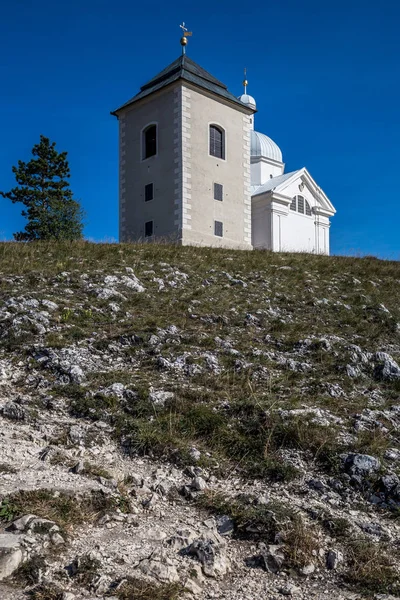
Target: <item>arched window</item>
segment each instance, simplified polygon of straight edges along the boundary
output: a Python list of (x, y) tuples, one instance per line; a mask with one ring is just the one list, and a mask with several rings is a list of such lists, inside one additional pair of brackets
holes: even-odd
[(309, 202), (302, 196), (299, 195), (294, 197), (293, 198), (290, 205), (290, 210), (304, 214), (308, 216), (312, 216), (312, 211)]
[(224, 130), (214, 125), (210, 125), (209, 132), (209, 142), (210, 146), (209, 151), (210, 155), (221, 159), (225, 159), (225, 134)]
[(146, 159), (157, 154), (157, 125), (153, 124), (147, 127), (143, 132), (143, 159)]

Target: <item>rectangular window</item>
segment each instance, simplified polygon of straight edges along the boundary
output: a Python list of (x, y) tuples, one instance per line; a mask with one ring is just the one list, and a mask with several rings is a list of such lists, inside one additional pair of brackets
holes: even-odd
[(145, 201), (147, 202), (152, 200), (154, 196), (153, 193), (153, 183), (152, 183), (145, 185)]
[(292, 200), (290, 207), (290, 210), (295, 211), (296, 211), (296, 198), (295, 196)]
[(151, 237), (153, 234), (153, 221), (147, 221), (149, 222), (145, 222), (145, 237)]
[(210, 145), (210, 155), (218, 158), (225, 159), (224, 134), (223, 130), (213, 125), (211, 125), (209, 129)]
[(219, 221), (215, 221), (214, 224), (214, 235), (219, 237), (223, 237), (223, 223)]
[(157, 154), (157, 125), (151, 125), (143, 132), (144, 154), (143, 159), (148, 158)]
[(223, 201), (223, 186), (222, 184), (214, 183), (214, 199), (219, 201)]
[(298, 212), (304, 214), (304, 198), (301, 196), (299, 196), (298, 199)]

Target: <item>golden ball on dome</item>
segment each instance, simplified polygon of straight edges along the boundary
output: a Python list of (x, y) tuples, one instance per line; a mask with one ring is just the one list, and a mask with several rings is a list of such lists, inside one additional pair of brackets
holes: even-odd
[(187, 45), (188, 42), (186, 37), (184, 36), (183, 36), (180, 41), (181, 45), (183, 46)]

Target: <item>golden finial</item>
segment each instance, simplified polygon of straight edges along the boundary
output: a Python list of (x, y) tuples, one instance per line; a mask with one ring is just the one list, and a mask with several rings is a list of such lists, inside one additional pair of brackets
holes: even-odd
[(247, 94), (247, 89), (248, 83), (246, 75), (247, 75), (247, 70), (248, 69), (244, 68), (244, 78), (243, 83), (244, 89), (244, 93)]
[(180, 41), (182, 48), (182, 54), (184, 55), (186, 52), (186, 46), (188, 42), (187, 37), (192, 36), (192, 32), (189, 32), (186, 27), (184, 22), (179, 26), (182, 30), (183, 34)]

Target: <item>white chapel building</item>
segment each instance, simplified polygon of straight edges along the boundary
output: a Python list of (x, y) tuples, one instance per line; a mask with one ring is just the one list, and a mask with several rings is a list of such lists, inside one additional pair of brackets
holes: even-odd
[(281, 150), (268, 136), (254, 130), (255, 100), (246, 93), (238, 98), (229, 92), (225, 85), (189, 58), (183, 53), (179, 58), (140, 88), (140, 92), (113, 113), (119, 120), (119, 234), (121, 242), (150, 240), (172, 241), (185, 245), (201, 245), (244, 249), (261, 248), (276, 251), (293, 251), (329, 254), (329, 236), (330, 218), (336, 213), (333, 205), (305, 167), (286, 173)]

